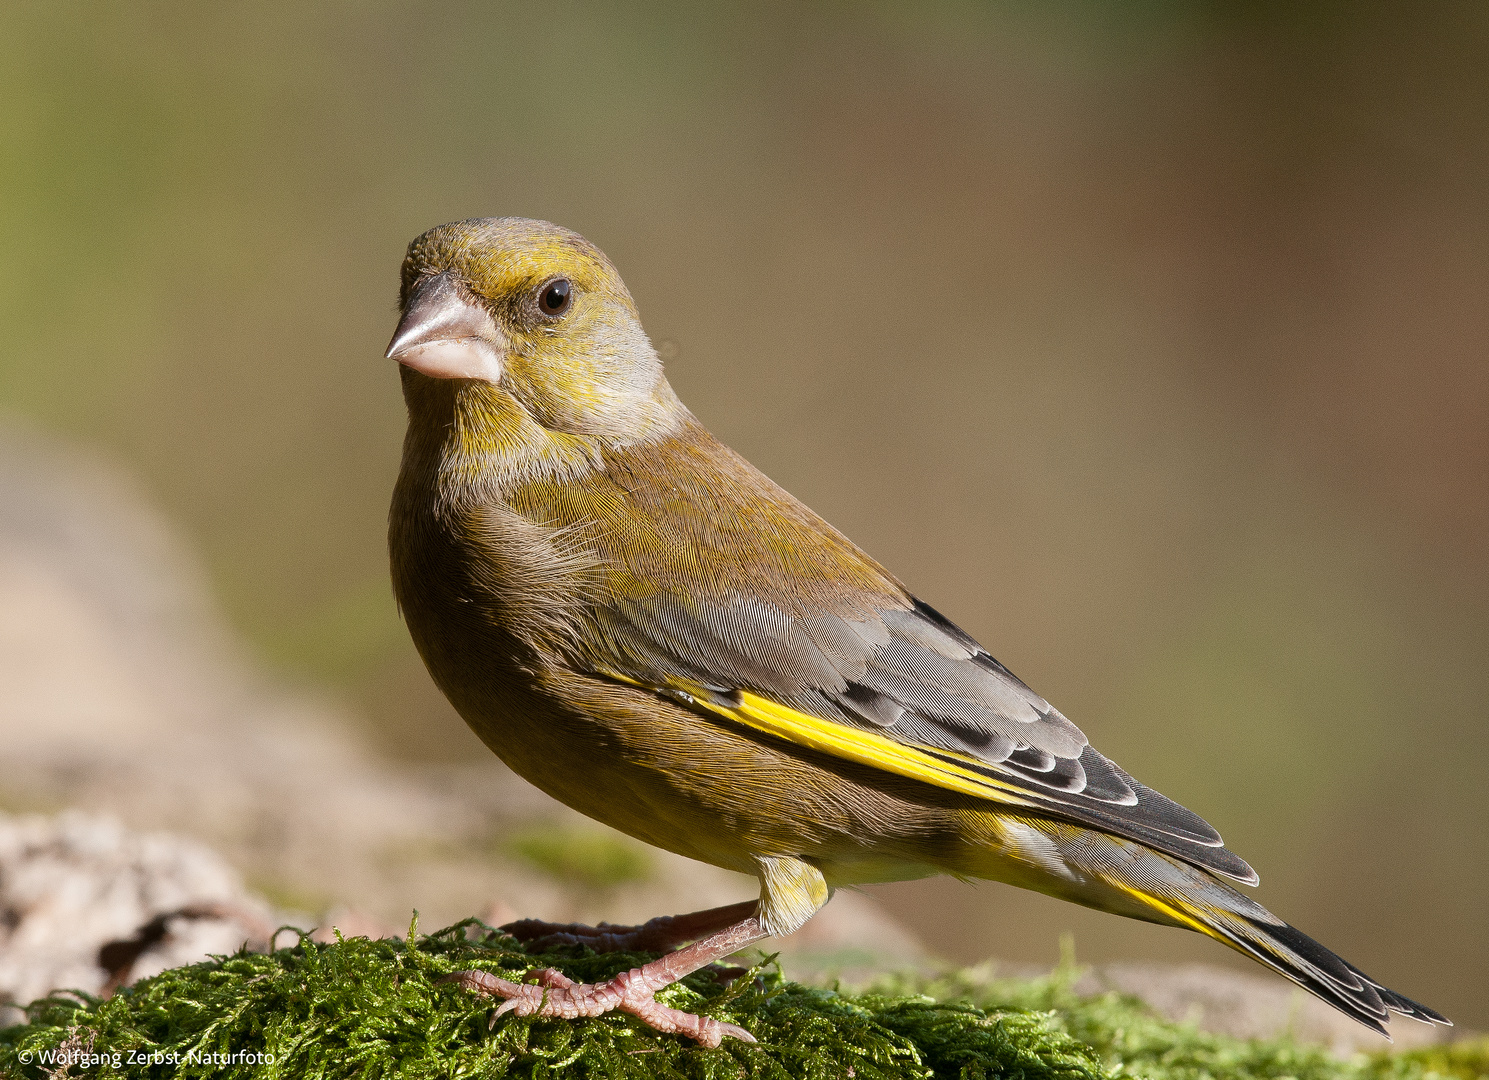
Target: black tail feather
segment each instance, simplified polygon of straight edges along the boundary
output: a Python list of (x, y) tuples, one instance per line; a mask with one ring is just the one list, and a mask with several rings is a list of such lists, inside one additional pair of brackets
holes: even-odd
[(1271, 924), (1248, 918), (1262, 940), (1254, 943), (1241, 938), (1232, 940), (1245, 952), (1277, 971), (1343, 1012), (1389, 1039), (1386, 1023), (1393, 1012), (1430, 1024), (1451, 1025), (1451, 1021), (1435, 1011), (1384, 987), (1316, 941), (1286, 923)]
[(1352, 965), (1348, 965), (1355, 974), (1375, 988), (1387, 1008), (1391, 1011), (1417, 1020), (1424, 1023), (1445, 1026), (1453, 1026), (1452, 1021), (1436, 1011), (1385, 987), (1371, 979)]

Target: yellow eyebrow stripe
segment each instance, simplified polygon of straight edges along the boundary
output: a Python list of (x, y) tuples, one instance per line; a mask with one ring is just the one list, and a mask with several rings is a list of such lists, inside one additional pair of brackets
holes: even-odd
[(644, 689), (682, 691), (695, 705), (759, 731), (820, 752), (947, 789), (1013, 806), (1037, 807), (1042, 804), (1019, 793), (1018, 789), (936, 757), (914, 746), (901, 743), (874, 732), (858, 729), (808, 714), (747, 691), (735, 691), (738, 705), (718, 703), (709, 690), (685, 680), (669, 679), (667, 688), (658, 688), (612, 672), (605, 672), (606, 676)]

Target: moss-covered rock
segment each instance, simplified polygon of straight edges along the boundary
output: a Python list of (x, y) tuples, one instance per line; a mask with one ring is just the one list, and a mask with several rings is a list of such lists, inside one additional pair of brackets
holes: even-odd
[(785, 981), (769, 963), (735, 980), (703, 971), (661, 994), (666, 1003), (743, 1024), (760, 1039), (754, 1046), (730, 1040), (714, 1051), (652, 1031), (624, 1014), (568, 1022), (506, 1016), (489, 1027), (492, 1002), (439, 979), (452, 971), (475, 966), (516, 979), (532, 967), (552, 965), (581, 980), (601, 979), (649, 959), (639, 954), (594, 954), (579, 948), (534, 953), (472, 920), (431, 935), (373, 941), (361, 937), (322, 945), (305, 938), (269, 954), (244, 953), (161, 973), (105, 1000), (59, 993), (30, 1006), (28, 1024), (0, 1031), (0, 1075), (37, 1078), (56, 1076), (375, 1078), (482, 1077), (852, 1078), (858, 1080), (943, 1077), (1021, 1080), (1111, 1080), (1125, 1074), (1163, 1080), (1426, 1080), (1434, 1074), (1469, 1080), (1489, 1076), (1489, 1046), (1483, 1043), (1339, 1061), (1320, 1049), (1282, 1040), (1244, 1042), (1155, 1018), (1133, 1000), (1111, 994), (1083, 1000), (1072, 993), (1070, 971), (1035, 980), (1005, 981), (964, 974), (933, 980), (898, 978), (854, 994)]

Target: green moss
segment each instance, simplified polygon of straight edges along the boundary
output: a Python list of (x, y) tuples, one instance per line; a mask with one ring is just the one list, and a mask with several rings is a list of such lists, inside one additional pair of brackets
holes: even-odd
[(502, 848), (563, 882), (593, 889), (603, 889), (626, 883), (648, 880), (654, 870), (648, 852), (620, 835), (591, 829), (540, 825), (504, 836)]
[(1473, 1080), (1489, 1080), (1489, 1040), (1478, 1040), (1425, 1050), (1357, 1055), (1349, 1060), (1339, 1060), (1322, 1047), (1286, 1038), (1242, 1039), (1205, 1032), (1188, 1023), (1177, 1023), (1157, 1016), (1136, 998), (1114, 992), (1081, 998), (1072, 989), (1081, 972), (1071, 961), (1044, 979), (997, 979), (989, 968), (973, 968), (929, 979), (917, 977), (886, 977), (869, 988), (876, 994), (921, 993), (940, 1000), (965, 1001), (992, 1013), (1028, 1011), (1048, 1017), (1051, 1027), (1094, 1051), (1111, 1076), (1138, 1076), (1153, 1080), (1421, 1080), (1436, 1076)]
[[(358, 938), (322, 945), (304, 939), (268, 955), (244, 953), (165, 972), (104, 1001), (59, 993), (30, 1006), (28, 1024), (0, 1031), (0, 1076), (101, 1075), (232, 1078), (619, 1077), (901, 1080), (912, 1078), (1039, 1080), (1113, 1080), (1122, 1075), (1167, 1078), (1295, 1077), (1299, 1080), (1426, 1080), (1435, 1075), (1477, 1080), (1489, 1059), (1489, 1045), (1337, 1061), (1318, 1050), (1281, 1042), (1249, 1042), (1213, 1036), (1155, 1019), (1130, 1000), (1113, 995), (1083, 1001), (1073, 996), (1067, 973), (1028, 982), (995, 981), (970, 972), (930, 982), (897, 979), (855, 995), (791, 983), (768, 965), (730, 983), (703, 971), (662, 993), (666, 1003), (741, 1023), (761, 1040), (754, 1046), (730, 1040), (714, 1051), (653, 1032), (624, 1014), (569, 1022), (505, 1017), (489, 1028), (491, 1001), (438, 980), (451, 971), (474, 966), (517, 979), (529, 968), (551, 964), (580, 979), (601, 979), (647, 959), (635, 954), (595, 955), (579, 948), (532, 954), (473, 920), (432, 935), (374, 941)], [(92, 1064), (57, 1073), (57, 1049), (85, 1054)]]

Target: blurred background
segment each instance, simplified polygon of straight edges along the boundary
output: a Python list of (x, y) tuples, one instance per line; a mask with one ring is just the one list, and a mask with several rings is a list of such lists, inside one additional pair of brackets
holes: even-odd
[[(384, 526), (404, 422), (394, 365), (380, 357), (396, 320), (397, 267), (413, 235), (453, 218), (513, 214), (556, 220), (597, 242), (621, 269), (682, 398), (713, 431), (846, 532), (1057, 705), (1130, 772), (1212, 820), (1263, 876), (1258, 898), (1380, 980), (1474, 1027), (1489, 1027), (1489, 192), (1489, 9), (1482, 4), (1148, 2), (844, 4), (162, 3), (6, 4), (0, 22), (0, 413), (19, 430), (112, 464), (205, 566), (205, 588), (258, 671), (328, 706), (382, 769), (498, 768), (430, 685), (388, 591)], [(1218, 945), (998, 887), (937, 880), (871, 889), (874, 899), (946, 958), (1052, 962), (1068, 929), (1080, 958), (1232, 961)], [(37, 805), (13, 770), (0, 783), (6, 807)]]

